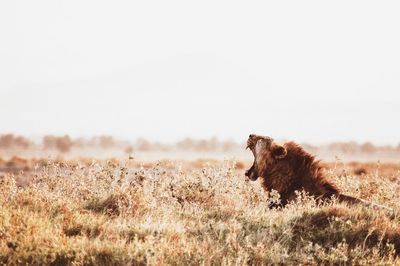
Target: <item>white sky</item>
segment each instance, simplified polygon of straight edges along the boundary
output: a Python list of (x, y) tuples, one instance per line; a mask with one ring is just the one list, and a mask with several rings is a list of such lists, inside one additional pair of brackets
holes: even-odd
[(106, 134), (132, 139), (139, 137), (168, 142), (187, 137), (201, 138), (214, 136), (244, 141), (250, 132), (314, 143), (342, 140), (371, 141), (381, 144), (396, 144), (400, 142), (400, 10), (399, 1), (172, 1), (12, 1), (0, 1), (0, 133), (12, 132), (25, 135), (64, 134), (83, 136)]

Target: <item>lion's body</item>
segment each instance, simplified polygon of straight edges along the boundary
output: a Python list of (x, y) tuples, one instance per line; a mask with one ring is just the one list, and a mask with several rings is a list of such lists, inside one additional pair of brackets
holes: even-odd
[(355, 204), (360, 204), (379, 209), (386, 209), (393, 212), (393, 210), (384, 206), (375, 204), (347, 195), (341, 194), (337, 186), (331, 181), (327, 177), (319, 161), (312, 155), (307, 152), (299, 145), (293, 142), (286, 142), (283, 146), (275, 143), (273, 139), (267, 136), (262, 136), (251, 134), (247, 142), (247, 147), (250, 148), (254, 156), (254, 162), (250, 169), (246, 171), (246, 176), (253, 181), (261, 177), (263, 188), (267, 191), (275, 190), (280, 193), (282, 207), (296, 198), (296, 191), (305, 191), (310, 195), (322, 200), (328, 199), (334, 196), (340, 201)]
[(273, 189), (280, 193), (282, 204), (285, 204), (295, 198), (295, 191), (305, 190), (308, 193), (317, 197), (331, 197), (331, 196), (339, 193), (339, 190), (334, 183), (330, 182), (326, 177), (320, 164), (315, 158), (294, 142), (289, 142), (284, 145), (288, 154), (284, 158), (276, 161), (272, 160), (267, 161), (264, 168), (259, 170), (260, 176), (262, 179), (262, 184), (265, 190), (269, 191)]

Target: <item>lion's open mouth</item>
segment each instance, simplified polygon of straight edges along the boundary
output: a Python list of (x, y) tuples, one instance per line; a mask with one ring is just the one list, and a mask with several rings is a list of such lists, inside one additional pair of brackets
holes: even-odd
[[(254, 161), (251, 167), (245, 172), (245, 176), (254, 181), (255, 180), (259, 177), (258, 176), (256, 169), (256, 162), (254, 157)], [(248, 139), (246, 149), (250, 149), (255, 157), (255, 152), (254, 150), (257, 142), (259, 138), (257, 138), (257, 136), (253, 134), (251, 134)]]

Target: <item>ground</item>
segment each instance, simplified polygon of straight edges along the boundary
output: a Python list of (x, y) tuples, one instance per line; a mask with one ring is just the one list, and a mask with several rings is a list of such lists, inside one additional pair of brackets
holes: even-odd
[[(349, 206), (335, 202), (319, 205), (307, 195), (299, 193), (297, 201), (282, 209), (268, 209), (269, 200), (279, 200), (276, 194), (267, 195), (262, 189), (259, 182), (249, 182), (244, 176), (245, 168), (251, 163), (217, 160), (140, 162), (134, 159), (118, 160), (97, 160), (93, 159), (61, 160), (11, 158), (0, 162), (0, 263), (13, 265), (17, 264), (48, 265), (106, 265), (149, 264), (153, 265), (174, 264), (206, 265), (317, 264), (346, 264), (387, 265), (400, 264), (400, 217), (360, 206)], [(400, 174), (400, 163), (345, 163), (337, 161), (325, 164), (327, 173), (345, 193), (399, 210)]]

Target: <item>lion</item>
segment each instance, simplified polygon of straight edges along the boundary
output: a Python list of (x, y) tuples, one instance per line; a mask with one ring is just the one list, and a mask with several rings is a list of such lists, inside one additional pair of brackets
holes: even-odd
[(304, 191), (320, 200), (324, 201), (333, 197), (337, 198), (339, 202), (344, 202), (352, 204), (360, 204), (378, 209), (385, 209), (393, 212), (393, 210), (384, 206), (368, 202), (362, 199), (342, 194), (337, 186), (330, 180), (326, 176), (321, 165), (320, 161), (306, 151), (299, 145), (291, 141), (281, 145), (277, 143), (270, 137), (250, 134), (247, 143), (247, 148), (251, 150), (254, 156), (254, 161), (252, 166), (244, 173), (250, 180), (254, 181), (261, 177), (263, 188), (267, 191), (276, 190), (280, 195), (280, 204), (271, 204), (270, 207), (283, 207), (292, 201), (296, 199), (296, 191)]

